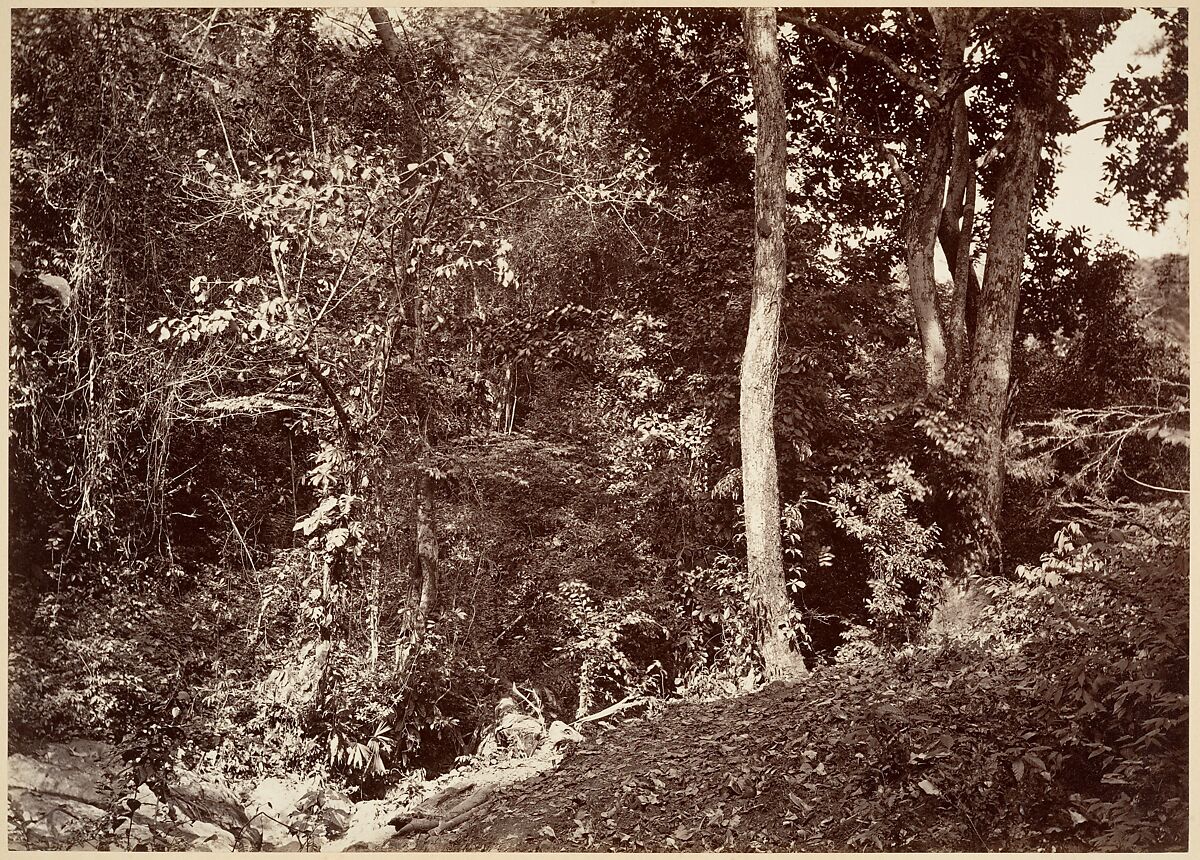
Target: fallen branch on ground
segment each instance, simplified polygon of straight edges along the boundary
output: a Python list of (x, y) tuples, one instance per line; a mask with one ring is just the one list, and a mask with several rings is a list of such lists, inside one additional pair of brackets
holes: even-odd
[(577, 719), (571, 725), (577, 726), (587, 722), (596, 721), (626, 710), (638, 707), (643, 707), (648, 704), (648, 700), (642, 697), (627, 697), (622, 701), (591, 715)]
[[(481, 806), (491, 800), (496, 791), (496, 786), (488, 786), (470, 795), (443, 815), (428, 812), (406, 819), (393, 819), (392, 824), (397, 827), (396, 836), (433, 832), (442, 833), (451, 830), (468, 819), (478, 811)], [(460, 792), (450, 792), (455, 794)]]

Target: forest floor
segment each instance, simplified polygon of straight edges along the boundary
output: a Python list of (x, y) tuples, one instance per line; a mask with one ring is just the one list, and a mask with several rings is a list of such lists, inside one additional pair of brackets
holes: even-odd
[[(1187, 839), (1186, 773), (1160, 775), (1156, 800), (1133, 788), (1134, 797), (1108, 807), (1130, 812), (1096, 821), (1098, 774), (1055, 755), (1053, 730), (1041, 716), (1044, 704), (1019, 656), (948, 644), (816, 668), (808, 678), (710, 701), (653, 701), (635, 718), (626, 711), (581, 725), (583, 737), (554, 724), (527, 757), (475, 758), (443, 776), (355, 804), (343, 794), (273, 779), (237, 792), (211, 786), (195, 796), (226, 798), (224, 818), (207, 808), (199, 834), (216, 833), (233, 847), (273, 846), (277, 849), (475, 851), (667, 850), (686, 851), (963, 851), (1086, 850), (1111, 844), (1115, 835), (1134, 847), (1183, 850)], [(180, 835), (154, 837), (162, 827), (148, 819), (137, 827), (145, 845), (175, 845)], [(312, 842), (316, 820), (338, 822), (334, 833)], [(39, 844), (13, 836), (13, 787), (10, 783), (10, 845)], [(1125, 786), (1113, 785), (1111, 799), (1124, 798)]]
[[(1187, 679), (1186, 548), (1164, 545), (1170, 563), (1147, 564), (1137, 577), (1116, 567), (1139, 612), (1112, 612), (1116, 598), (1096, 603), (1089, 621), (1067, 612), (1057, 622), (1055, 637), (1019, 646), (976, 625), (898, 653), (861, 653), (854, 661), (818, 666), (807, 678), (721, 699), (649, 700), (644, 708), (578, 724), (582, 740), (565, 727), (517, 713), (518, 723), (536, 725), (519, 755), (508, 746), (475, 755), (435, 779), (408, 778), (376, 799), (353, 801), (335, 785), (277, 764), (254, 779), (195, 764), (171, 777), (170, 794), (151, 802), (138, 794), (137, 837), (152, 848), (187, 848), (213, 833), (228, 846), (283, 850), (748, 850), (1018, 851), (1023, 850), (1181, 850), (1187, 847)], [(235, 682), (237, 696), (201, 715), (213, 736), (231, 731), (228, 715), (262, 707), (257, 679), (267, 675), (268, 653), (259, 648), (234, 649), (246, 616), (235, 602), (214, 600), (225, 586), (214, 576), (170, 612), (163, 601), (143, 599), (64, 617), (59, 637), (15, 636), (10, 699), (9, 846), (43, 847), (20, 836), (65, 794), (54, 786), (71, 783), (68, 813), (82, 811), (102, 830), (112, 803), (128, 803), (120, 785), (111, 798), (99, 796), (91, 784), (107, 769), (129, 776), (129, 761), (87, 762), (79, 751), (45, 750), (90, 736), (62, 716), (95, 708), (94, 680), (133, 677), (127, 666), (162, 678), (178, 670), (174, 655), (187, 653), (194, 701), (206, 701)], [(168, 808), (173, 797), (223, 800), (219, 809), (195, 814), (202, 830), (180, 836)], [(176, 621), (211, 603), (222, 611), (190, 631)], [(45, 716), (42, 736), (13, 735), (14, 703), (26, 729)], [(261, 741), (246, 753), (270, 763), (271, 746)], [(1060, 606), (1081, 606), (1078, 593), (1059, 590)], [(98, 851), (111, 833), (81, 836)], [(90, 658), (86, 675), (70, 672), (85, 651)], [(189, 666), (206, 661), (215, 669), (211, 678)], [(13, 785), (14, 758), (28, 779)], [(109, 758), (121, 759), (121, 749), (102, 743)], [(1129, 733), (1141, 731), (1148, 737), (1139, 747)], [(241, 679), (227, 680), (232, 665)]]
[(1069, 774), (1051, 775), (1039, 756), (1038, 733), (1024, 718), (1031, 704), (1025, 691), (1003, 676), (1003, 661), (979, 660), (979, 655), (936, 648), (901, 659), (820, 668), (801, 683), (777, 683), (730, 700), (670, 704), (659, 713), (604, 726), (568, 752), (557, 769), (499, 789), (469, 819), (448, 832), (391, 839), (388, 848), (427, 850), (964, 850), (1084, 850), (1095, 825), (1075, 810)]

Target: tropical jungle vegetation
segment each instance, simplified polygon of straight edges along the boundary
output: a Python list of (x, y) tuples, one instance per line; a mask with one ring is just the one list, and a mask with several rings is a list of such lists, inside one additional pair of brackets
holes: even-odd
[[(1112, 82), (1103, 117), (1075, 116), (1068, 105), (1132, 11), (1127, 9), (786, 9), (21, 9), (11, 12), (8, 727), (10, 752), (73, 738), (104, 739), (124, 754), (126, 785), (166, 795), (183, 769), (239, 781), (312, 776), (360, 801), (518, 749), (497, 744), (512, 708), (545, 727), (636, 702), (648, 710), (606, 733), (597, 759), (646, 756), (645, 726), (702, 708), (657, 776), (612, 776), (642, 818), (546, 812), (560, 786), (549, 776), (522, 814), (477, 816), (460, 844), (494, 848), (519, 820), (538, 825), (510, 847), (1167, 848), (1186, 845), (1189, 459), (1187, 256), (1145, 259), (1047, 216), (1056, 195), (1125, 196), (1136, 225), (1155, 229), (1187, 188), (1187, 8), (1157, 10), (1152, 72), (1132, 64)], [(1086, 129), (1108, 145), (1104, 188), (1060, 188), (1062, 149)], [(754, 724), (725, 773), (703, 777), (694, 737)], [(694, 826), (669, 816), (697, 800), (668, 791), (688, 776), (723, 806)], [(797, 765), (786, 773), (752, 768), (760, 740)], [(604, 767), (582, 756), (564, 767), (603, 781)]]

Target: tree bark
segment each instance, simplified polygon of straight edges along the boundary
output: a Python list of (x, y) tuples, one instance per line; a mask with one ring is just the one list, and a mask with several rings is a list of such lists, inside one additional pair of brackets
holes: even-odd
[(786, 208), (786, 110), (783, 98), (775, 9), (755, 8), (744, 11), (744, 31), (757, 120), (755, 183), (756, 229), (750, 319), (740, 378), (740, 431), (748, 568), (765, 676), (770, 679), (806, 674), (790, 622), (791, 602), (785, 588), (781, 541), (778, 471), (774, 434), (774, 408), (781, 306), (786, 278), (785, 226)]
[(979, 296), (975, 334), (966, 387), (968, 411), (983, 430), (978, 464), (982, 510), (993, 529), (999, 518), (1004, 476), (1003, 441), (1003, 419), (1008, 397), (1013, 339), (1034, 188), (1047, 127), (1046, 93), (1054, 93), (1056, 76), (1051, 62), (1042, 72), (1041, 92), (1024, 92), (1015, 106), (1010, 125), (1011, 142), (1001, 170), (991, 216), (991, 226), (984, 277)]
[(424, 632), (427, 620), (437, 608), (439, 550), (436, 532), (435, 483), (433, 477), (422, 468), (417, 482), (416, 523), (417, 567), (420, 578), (420, 593), (415, 631), (419, 641)]
[[(414, 152), (410, 159), (419, 163), (424, 161), (428, 145), (427, 135), (417, 103), (416, 99), (410, 89), (415, 80), (414, 71), (403, 58), (403, 44), (396, 33), (388, 12), (385, 7), (368, 7), (368, 14), (374, 25), (385, 55), (391, 65), (393, 75), (399, 84), (400, 92), (406, 103), (415, 138), (412, 142), (414, 147)], [(415, 173), (410, 181), (417, 181)]]
[(943, 209), (943, 197), (950, 156), (948, 112), (939, 109), (935, 112), (927, 146), (928, 152), (920, 181), (906, 209), (902, 230), (910, 294), (924, 358), (926, 390), (928, 394), (937, 394), (944, 390), (946, 382), (947, 348), (944, 328), (938, 304), (934, 265), (938, 231)]
[(369, 7), (368, 13), (375, 27), (385, 53), (392, 62), (399, 64), (401, 61), (402, 44), (395, 31), (389, 15), (384, 7)]
[[(969, 31), (979, 16), (978, 10), (933, 8), (930, 12), (939, 40), (939, 74), (926, 149), (924, 169), (918, 187), (907, 204), (902, 230), (910, 293), (923, 353), (927, 394), (939, 394), (958, 377), (962, 362), (962, 348), (960, 304), (964, 306), (967, 289), (965, 272), (962, 282), (955, 278), (955, 292), (948, 324), (938, 305), (934, 265), (936, 248), (941, 235), (952, 274), (958, 274), (960, 224), (970, 165), (965, 95), (959, 91), (964, 73), (963, 57)], [(954, 234), (954, 253), (945, 248), (946, 233)]]
[(942, 213), (938, 236), (952, 275), (954, 289), (947, 324), (947, 334), (951, 384), (954, 390), (965, 374), (964, 367), (970, 352), (967, 321), (967, 305), (973, 304), (979, 288), (979, 282), (971, 263), (971, 241), (973, 229), (976, 191), (975, 165), (970, 153), (968, 127), (968, 111), (965, 94), (960, 94), (952, 105), (952, 142), (950, 168), (946, 203)]
[(347, 411), (339, 395), (326, 375), (313, 357), (306, 352), (302, 351), (295, 356), (295, 360), (304, 365), (318, 383), (329, 400), (344, 434), (348, 444), (352, 447), (356, 446), (359, 440), (358, 430), (353, 420)]

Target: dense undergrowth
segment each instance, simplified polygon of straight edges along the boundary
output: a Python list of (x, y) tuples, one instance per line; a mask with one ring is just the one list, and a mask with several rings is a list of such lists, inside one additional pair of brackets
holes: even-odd
[(424, 849), (579, 850), (1074, 850), (1133, 851), (1182, 849), (1187, 843), (1187, 509), (1171, 504), (1126, 511), (1147, 532), (1088, 542), (1076, 527), (1065, 529), (1056, 547), (1018, 581), (984, 583), (987, 606), (970, 627), (951, 629), (925, 644), (820, 667), (802, 684), (779, 684), (719, 702), (673, 704), (658, 716), (629, 721), (590, 739), (547, 780), (503, 796), (488, 813), (448, 836), (415, 843)]
[[(552, 800), (567, 796), (573, 763), (522, 800), (537, 812), (506, 810), (452, 838), (447, 847), (669, 847), (667, 837), (687, 848), (1030, 849), (1146, 850), (1178, 847), (1187, 840), (1187, 508), (1174, 502), (1095, 509), (1121, 519), (1121, 527), (1067, 526), (1039, 563), (1021, 568), (1016, 579), (979, 580), (969, 592), (974, 614), (964, 623), (949, 621), (927, 643), (847, 653), (795, 688), (772, 686), (748, 697), (728, 699), (731, 690), (690, 687), (674, 704), (659, 716), (602, 734), (602, 767), (586, 781), (596, 797), (551, 815)], [(173, 765), (244, 778), (323, 771), (329, 763), (297, 716), (273, 700), (271, 668), (294, 646), (287, 604), (263, 609), (254, 578), (206, 576), (166, 594), (127, 589), (107, 613), (58, 614), (46, 635), (14, 638), (9, 708), (17, 746), (39, 737), (103, 736), (146, 754), (141, 779), (169, 779)], [(605, 644), (578, 638), (575, 650), (606, 654), (629, 632), (612, 615), (587, 616)], [(640, 735), (658, 723), (673, 753), (658, 758)], [(523, 708), (536, 719), (550, 720), (550, 703), (530, 689)], [(680, 706), (703, 721), (690, 731), (676, 725)], [(617, 803), (629, 791), (650, 793), (654, 802)], [(600, 815), (604, 791), (613, 790), (614, 813)], [(748, 804), (754, 797), (790, 797), (788, 803)], [(286, 572), (275, 566), (259, 576), (277, 582)], [(545, 826), (569, 840), (537, 836)], [(364, 702), (381, 698), (380, 690), (363, 690)], [(719, 741), (721, 756), (697, 744)], [(699, 824), (683, 814), (699, 810), (707, 817)], [(261, 618), (249, 631), (241, 621), (252, 615)], [(630, 653), (612, 664), (630, 667)]]

